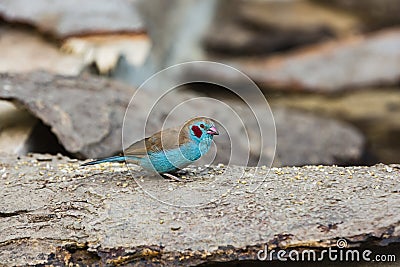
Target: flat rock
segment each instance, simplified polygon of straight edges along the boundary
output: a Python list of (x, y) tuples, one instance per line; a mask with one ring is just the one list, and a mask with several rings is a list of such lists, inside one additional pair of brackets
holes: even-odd
[(235, 65), (264, 88), (278, 88), (282, 89), (327, 92), (381, 85), (395, 85), (399, 83), (400, 71), (400, 31), (398, 27), (369, 35), (354, 37), (315, 45), (285, 54), (258, 59), (244, 60)]
[[(368, 167), (307, 166), (301, 167), (272, 168), (267, 176), (267, 169), (258, 169), (229, 166), (212, 166), (193, 169), (186, 182), (173, 182), (144, 173), (137, 168), (131, 168), (130, 174), (124, 164), (108, 164), (82, 168), (79, 162), (60, 157), (38, 154), (20, 158), (2, 154), (0, 160), (0, 246), (0, 265), (48, 264), (59, 265), (79, 264), (110, 265), (125, 264), (136, 265), (192, 266), (204, 263), (218, 262), (257, 261), (257, 252), (265, 248), (285, 251), (311, 249), (317, 253), (329, 247), (337, 250), (337, 241), (345, 242), (348, 249), (370, 250), (375, 251), (390, 244), (391, 254), (397, 253), (400, 240), (400, 189), (398, 181), (400, 165), (379, 165)], [(148, 196), (143, 188), (151, 188), (158, 198)], [(194, 201), (204, 202), (201, 206), (181, 207)], [(257, 190), (249, 192), (252, 182), (261, 182)], [(166, 198), (177, 205), (168, 205), (162, 202)]]
[[(11, 100), (21, 105), (51, 128), (52, 131), (66, 150), (77, 158), (97, 158), (112, 155), (122, 151), (122, 125), (126, 109), (131, 98), (134, 93), (134, 89), (110, 80), (88, 76), (76, 78), (56, 76), (43, 72), (26, 74), (0, 75), (0, 99)], [(258, 126), (251, 113), (240, 107), (238, 103), (226, 103), (237, 110), (241, 120), (229, 115), (225, 107), (198, 100), (189, 102), (202, 95), (188, 92), (179, 92), (168, 95), (159, 101), (156, 92), (144, 92), (143, 100), (132, 103), (133, 112), (127, 112), (124, 134), (129, 137), (129, 144), (140, 139), (146, 125), (149, 134), (158, 131), (168, 115), (168, 127), (179, 125), (189, 117), (197, 116), (207, 110), (209, 116), (220, 120), (229, 130), (229, 138), (215, 138), (218, 152), (214, 162), (231, 163), (243, 165), (256, 165), (260, 154), (266, 156), (265, 165), (272, 161), (275, 147), (275, 134), (273, 121), (263, 117), (263, 123), (270, 123), (262, 149), (258, 134)], [(345, 164), (360, 162), (364, 149), (364, 139), (361, 133), (351, 126), (328, 118), (323, 118), (303, 112), (278, 107), (273, 109), (278, 135), (278, 144), (275, 165), (336, 164)], [(250, 140), (250, 148), (247, 142), (243, 121), (245, 122)], [(153, 106), (149, 120), (144, 112)], [(244, 161), (247, 151), (250, 155), (249, 163)], [(257, 106), (252, 109), (265, 109), (265, 106)], [(233, 144), (238, 150), (231, 150)]]
[[(45, 72), (37, 72), (33, 74), (9, 75), (1, 74), (1, 98), (15, 101), (23, 106), (35, 116), (51, 127), (52, 131), (57, 137), (66, 150), (78, 156), (92, 156), (104, 154), (109, 148), (121, 146), (121, 141), (110, 137), (120, 133), (121, 123), (119, 119), (123, 117), (124, 112), (130, 98), (131, 93), (128, 88), (117, 83), (112, 83), (104, 79), (95, 79), (82, 77), (78, 79), (70, 77), (55, 76)], [(105, 90), (111, 86), (113, 90)]]
[(57, 37), (62, 38), (72, 35), (78, 35), (91, 33), (118, 32), (143, 32), (143, 24), (138, 14), (133, 1), (119, 0), (112, 1), (102, 0), (89, 0), (84, 2), (77, 0), (65, 1), (59, 0), (51, 1), (51, 5), (47, 0), (38, 0), (33, 2), (28, 0), (6, 0), (0, 2), (0, 14), (5, 20), (13, 22), (22, 22), (30, 24), (36, 27), (42, 32), (49, 33)]

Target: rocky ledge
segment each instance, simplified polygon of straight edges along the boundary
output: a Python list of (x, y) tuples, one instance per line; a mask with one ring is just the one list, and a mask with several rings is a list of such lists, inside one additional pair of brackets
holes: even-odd
[(400, 236), (400, 165), (379, 165), (363, 167), (314, 166), (273, 168), (261, 167), (257, 169), (222, 165), (189, 168), (181, 176), (182, 182), (177, 182), (146, 174), (136, 167), (128, 168), (123, 164), (107, 164), (88, 167), (79, 167), (81, 162), (63, 157), (38, 154), (22, 157), (2, 154), (0, 158), (0, 265), (52, 264), (57, 265), (145, 265), (188, 266), (219, 262), (256, 261), (260, 250), (267, 248), (271, 250), (300, 251), (310, 249), (319, 253), (324, 249), (337, 247), (338, 240), (346, 244), (347, 249), (370, 249), (374, 252), (384, 248), (399, 252)]

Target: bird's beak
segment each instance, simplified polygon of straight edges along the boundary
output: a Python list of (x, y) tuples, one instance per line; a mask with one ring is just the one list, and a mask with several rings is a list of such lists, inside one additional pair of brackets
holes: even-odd
[(215, 127), (216, 126), (213, 126), (209, 128), (207, 132), (208, 134), (215, 135), (219, 135), (219, 133)]

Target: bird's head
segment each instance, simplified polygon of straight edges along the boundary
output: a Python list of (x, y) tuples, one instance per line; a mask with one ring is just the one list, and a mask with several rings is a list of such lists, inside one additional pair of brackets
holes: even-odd
[(218, 130), (217, 130), (214, 122), (210, 119), (203, 117), (198, 117), (200, 118), (195, 118), (190, 120), (185, 123), (185, 127), (189, 130), (189, 134), (192, 140), (199, 141), (205, 140), (208, 139), (213, 139), (214, 134), (215, 135), (219, 135), (219, 134)]

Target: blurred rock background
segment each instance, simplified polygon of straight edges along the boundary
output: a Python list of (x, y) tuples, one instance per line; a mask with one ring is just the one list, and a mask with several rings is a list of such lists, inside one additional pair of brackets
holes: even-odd
[[(125, 109), (132, 95), (142, 82), (156, 72), (177, 63), (194, 60), (211, 60), (232, 65), (252, 78), (262, 90), (271, 106), (277, 129), (277, 146), (274, 165), (336, 164), (347, 165), (400, 162), (400, 0), (366, 1), (338, 0), (220, 0), (168, 0), (88, 0), (83, 2), (75, 0), (1, 0), (0, 5), (0, 147), (1, 152), (24, 154), (30, 152), (59, 153), (78, 158), (110, 156), (121, 150), (121, 128)], [(214, 97), (234, 106), (243, 105), (232, 94), (216, 86), (194, 84), (186, 90), (177, 92), (173, 99), (182, 101), (199, 96)], [(158, 130), (169, 111), (166, 104), (150, 118), (150, 129)], [(225, 140), (218, 140), (217, 162), (226, 162), (230, 156), (230, 144)], [(266, 146), (259, 151), (252, 148), (249, 165), (255, 165), (260, 152), (272, 159), (274, 147)], [(223, 121), (234, 128), (232, 139), (240, 140), (245, 127), (236, 121)], [(233, 81), (238, 78), (208, 69), (193, 70)], [(250, 136), (256, 136), (251, 120), (243, 113), (243, 118)], [(156, 87), (148, 88), (149, 102), (157, 91)], [(241, 155), (232, 155), (232, 163), (240, 162)], [(172, 120), (179, 124), (183, 121), (177, 114)], [(254, 147), (260, 144), (255, 140), (250, 140)], [(131, 132), (140, 130), (132, 127)], [(249, 93), (243, 87), (243, 94)], [(217, 108), (211, 112), (219, 113)]]

